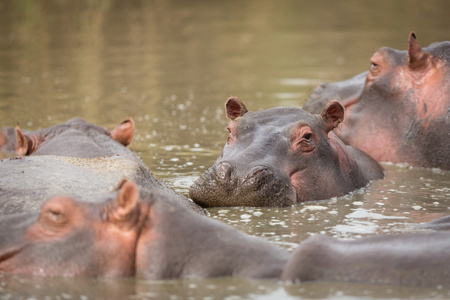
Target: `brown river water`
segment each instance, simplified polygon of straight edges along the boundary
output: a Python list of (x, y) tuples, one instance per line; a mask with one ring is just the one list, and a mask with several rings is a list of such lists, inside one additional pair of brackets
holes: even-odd
[[(419, 42), (424, 46), (436, 41), (450, 40), (450, 2), (434, 0), (426, 1), (322, 1), (171, 1), (5, 0), (0, 2), (0, 126), (13, 126), (18, 123), (25, 129), (33, 130), (57, 124), (77, 115), (99, 125), (112, 128), (127, 116), (135, 118), (137, 129), (131, 149), (140, 155), (156, 176), (166, 181), (177, 191), (187, 195), (189, 187), (218, 157), (227, 137), (224, 102), (231, 95), (240, 97), (250, 110), (262, 110), (277, 106), (301, 106), (317, 83), (343, 80), (368, 69), (370, 57), (381, 45), (406, 50), (408, 33), (415, 30)], [(310, 235), (321, 233), (344, 239), (351, 239), (378, 234), (418, 231), (413, 226), (448, 214), (450, 201), (450, 172), (437, 169), (411, 168), (405, 165), (384, 164), (387, 177), (342, 198), (303, 204), (287, 208), (209, 208), (210, 216), (250, 234), (261, 237), (290, 250)], [(248, 280), (240, 278), (219, 278), (204, 280), (149, 281), (132, 279), (54, 279), (0, 276), (0, 299), (443, 299), (450, 298), (450, 289), (438, 287), (432, 289), (321, 282), (310, 282), (288, 286), (274, 280)]]

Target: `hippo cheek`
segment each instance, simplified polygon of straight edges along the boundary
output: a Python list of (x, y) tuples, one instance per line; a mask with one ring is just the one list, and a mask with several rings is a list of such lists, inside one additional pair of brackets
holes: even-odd
[(302, 170), (294, 173), (290, 175), (291, 183), (295, 192), (298, 203), (316, 200), (328, 199), (332, 197), (337, 193), (340, 194), (342, 189), (336, 185), (331, 174), (329, 174), (324, 170), (318, 171), (314, 170), (314, 174), (312, 174), (307, 170)]
[(18, 261), (19, 263), (21, 261), (17, 259), (17, 257), (20, 253), (25, 245), (25, 241), (21, 241), (20, 243), (13, 246), (6, 247), (2, 247), (2, 249), (0, 249), (0, 273), (15, 273), (13, 272), (17, 270)]
[(5, 273), (21, 275), (29, 275), (50, 277), (59, 276), (67, 277), (90, 276), (95, 276), (99, 267), (96, 257), (92, 255), (92, 248), (95, 247), (95, 239), (91, 236), (83, 234), (75, 233), (66, 238), (54, 241), (49, 241), (41, 240), (39, 241), (26, 239), (20, 248), (13, 248), (0, 258), (0, 272)]
[(152, 230), (146, 229), (141, 234), (138, 241), (136, 249), (136, 276), (139, 278), (151, 279), (154, 280), (161, 279), (161, 273), (164, 273), (170, 270), (165, 270), (164, 263), (164, 256), (161, 252), (156, 250), (157, 247), (152, 247), (156, 243), (156, 234)]

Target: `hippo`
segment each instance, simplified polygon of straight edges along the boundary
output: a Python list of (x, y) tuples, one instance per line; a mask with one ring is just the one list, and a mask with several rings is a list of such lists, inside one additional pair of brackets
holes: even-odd
[(432, 287), (443, 286), (450, 286), (450, 232), (446, 231), (433, 232), (407, 233), (373, 236), (354, 240), (338, 240), (325, 235), (316, 235), (308, 238), (295, 249), (286, 265), (281, 276), (282, 280), (288, 283), (311, 281), (339, 281), (375, 284)]
[(312, 113), (318, 113), (330, 99), (338, 99), (346, 109), (346, 119), (335, 132), (345, 143), (362, 150), (380, 162), (406, 163), (412, 166), (450, 170), (450, 41), (432, 43), (429, 47), (422, 48), (416, 39), (416, 34), (410, 32), (407, 51), (401, 51), (385, 47), (381, 48), (372, 56), (369, 70), (346, 81), (320, 85), (313, 92), (303, 108)]
[(232, 121), (228, 127), (229, 136), (221, 154), (212, 167), (197, 179), (190, 188), (189, 195), (191, 199), (202, 207), (225, 206), (278, 207), (289, 206), (312, 200), (321, 200), (345, 195), (359, 188), (365, 187), (370, 181), (383, 178), (383, 168), (369, 156), (360, 150), (347, 146), (332, 132), (344, 119), (344, 107), (337, 101), (332, 101), (324, 107), (320, 115), (313, 115), (298, 107), (280, 107), (251, 113), (237, 97), (230, 97), (226, 103), (227, 116)]
[(416, 228), (421, 229), (440, 230), (450, 230), (450, 215), (446, 215), (446, 216), (433, 220), (429, 222), (423, 223), (416, 226)]
[(136, 190), (124, 186), (113, 200), (96, 203), (80, 202), (68, 197), (57, 196), (47, 201), (38, 212), (8, 215), (0, 218), (0, 273), (7, 274), (42, 276), (51, 277), (55, 276), (70, 277), (95, 277), (100, 276), (109, 277), (134, 276), (135, 249), (140, 229), (147, 221), (141, 214), (141, 207), (137, 205), (137, 199)]
[[(0, 150), (11, 152), (15, 152), (20, 155), (53, 155), (73, 157), (96, 157), (116, 154), (118, 145), (128, 146), (131, 142), (135, 131), (135, 124), (132, 118), (125, 119), (116, 128), (111, 131), (88, 122), (80, 118), (73, 118), (62, 124), (59, 124), (32, 132), (22, 130), (19, 125), (15, 128), (9, 127), (4, 127), (0, 132)], [(112, 140), (119, 143), (111, 143)]]
[(18, 127), (14, 128), (8, 127), (3, 128), (0, 134), (0, 147), (3, 151), (14, 152), (22, 156), (0, 160), (0, 215), (37, 211), (46, 200), (57, 195), (71, 196), (83, 201), (91, 201), (98, 198), (94, 196), (110, 192), (124, 178), (134, 181), (141, 186), (151, 188), (164, 190), (176, 197), (187, 206), (201, 213), (205, 213), (200, 207), (187, 198), (175, 192), (164, 182), (155, 177), (150, 170), (137, 155), (125, 146), (131, 143), (135, 128), (134, 121), (130, 118), (122, 122), (113, 131), (103, 128), (79, 118), (75, 118), (66, 122), (32, 132), (25, 131)]
[(237, 276), (249, 278), (279, 278), (290, 255), (287, 251), (261, 238), (246, 235), (233, 227), (199, 214), (183, 205), (171, 194), (161, 190), (138, 187), (133, 181), (122, 180), (115, 191), (103, 197), (102, 201), (82, 202), (69, 197), (56, 196), (45, 203), (39, 212), (9, 215), (0, 218), (0, 274), (33, 275), (51, 277), (124, 277), (135, 276), (139, 278), (159, 280), (173, 278), (203, 278), (223, 276)]

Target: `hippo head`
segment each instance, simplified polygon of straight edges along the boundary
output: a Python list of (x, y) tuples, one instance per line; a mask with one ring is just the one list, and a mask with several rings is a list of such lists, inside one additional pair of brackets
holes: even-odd
[(410, 33), (407, 52), (383, 47), (372, 56), (369, 71), (365, 72), (345, 81), (320, 85), (313, 92), (303, 108), (315, 114), (324, 106), (331, 97), (340, 101), (346, 109), (346, 119), (336, 134), (346, 143), (366, 152), (378, 161), (403, 162), (416, 166), (450, 169), (450, 140), (447, 135), (450, 130), (450, 71), (450, 42), (435, 43), (426, 48), (422, 48), (417, 41), (414, 33)]
[(189, 196), (198, 204), (203, 206), (287, 206), (310, 200), (327, 199), (336, 196), (341, 196), (358, 187), (364, 186), (367, 182), (357, 167), (354, 159), (345, 146), (331, 131), (344, 120), (344, 109), (338, 101), (332, 101), (324, 107), (320, 115), (313, 115), (299, 108), (275, 108), (258, 112), (249, 112), (243, 103), (236, 98), (229, 98), (226, 104), (227, 115), (231, 122), (228, 128), (229, 134), (221, 155), (211, 167), (191, 186)]
[(68, 197), (55, 197), (46, 202), (39, 213), (11, 215), (0, 219), (0, 273), (45, 276), (49, 277), (58, 276), (70, 277), (99, 276), (113, 277), (134, 275), (135, 269), (135, 249), (139, 233), (144, 223), (145, 207), (138, 204), (139, 194), (133, 183), (127, 183), (121, 189), (119, 193), (100, 204), (78, 202)]
[(103, 156), (108, 155), (102, 151), (94, 140), (96, 136), (106, 136), (111, 138), (124, 146), (128, 146), (131, 142), (135, 131), (135, 123), (131, 117), (121, 122), (116, 128), (111, 131), (88, 122), (80, 118), (73, 118), (65, 123), (56, 125), (51, 127), (33, 132), (29, 132), (25, 131), (18, 126), (16, 128), (8, 127), (4, 127), (0, 132), (0, 151), (15, 152), (20, 155), (44, 154), (72, 156), (80, 157), (79, 153), (87, 153), (89, 157), (96, 156)]
[(230, 226), (202, 215), (180, 202), (180, 198), (166, 191), (140, 188), (133, 182), (125, 180), (118, 185), (119, 191), (100, 199), (99, 203), (78, 202), (69, 197), (54, 197), (44, 204), (40, 213), (17, 214), (0, 218), (0, 274), (30, 275), (52, 277), (112, 277), (135, 276), (148, 279), (189, 278), (201, 278), (233, 275), (254, 278), (278, 278), (282, 271), (289, 255), (287, 251), (265, 240), (247, 235)]

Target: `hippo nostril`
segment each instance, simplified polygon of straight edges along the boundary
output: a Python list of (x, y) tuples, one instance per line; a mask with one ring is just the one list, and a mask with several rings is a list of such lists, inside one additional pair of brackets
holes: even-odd
[(247, 178), (247, 183), (251, 185), (258, 185), (272, 181), (273, 177), (273, 174), (268, 168), (264, 167), (255, 167), (257, 168), (253, 168), (250, 172), (250, 174)]
[(230, 164), (226, 163), (222, 163), (218, 165), (217, 165), (215, 170), (217, 179), (223, 182), (226, 182), (230, 180), (231, 179), (231, 175), (232, 167)]

